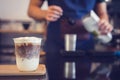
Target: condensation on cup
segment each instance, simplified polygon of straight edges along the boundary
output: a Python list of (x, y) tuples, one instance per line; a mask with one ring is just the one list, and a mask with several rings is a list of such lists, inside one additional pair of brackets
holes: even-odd
[(77, 35), (75, 34), (65, 34), (65, 51), (76, 51), (76, 45)]
[(16, 61), (17, 67), (19, 70), (20, 71), (34, 71), (38, 68), (40, 57), (40, 51), (41, 41), (42, 39), (41, 38), (33, 37), (18, 37), (20, 38), (16, 38), (12, 39), (14, 40), (15, 47), (15, 51)]

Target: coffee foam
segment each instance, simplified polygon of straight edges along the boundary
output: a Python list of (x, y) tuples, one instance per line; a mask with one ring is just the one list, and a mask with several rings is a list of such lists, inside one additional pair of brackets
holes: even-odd
[(39, 43), (40, 45), (42, 38), (32, 37), (18, 37), (20, 38), (15, 38), (13, 39), (15, 43)]

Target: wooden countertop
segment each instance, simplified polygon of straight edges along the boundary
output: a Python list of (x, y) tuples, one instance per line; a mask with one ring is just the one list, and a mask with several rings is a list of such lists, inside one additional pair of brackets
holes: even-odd
[(36, 76), (45, 75), (46, 73), (46, 68), (44, 64), (40, 64), (37, 70), (35, 71), (27, 72), (23, 72), (18, 70), (16, 65), (0, 65), (0, 76)]

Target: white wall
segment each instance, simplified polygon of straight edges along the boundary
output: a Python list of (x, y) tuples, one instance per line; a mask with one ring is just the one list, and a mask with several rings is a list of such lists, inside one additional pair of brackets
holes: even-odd
[[(31, 20), (27, 15), (27, 11), (29, 3), (30, 0), (0, 0), (0, 19), (16, 20)], [(46, 6), (43, 7), (46, 8)]]

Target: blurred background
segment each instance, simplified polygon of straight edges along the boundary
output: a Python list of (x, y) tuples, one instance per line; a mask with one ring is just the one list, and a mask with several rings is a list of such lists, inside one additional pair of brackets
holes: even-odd
[[(5, 64), (14, 64), (15, 62), (14, 49), (14, 45), (13, 38), (27, 36), (31, 36), (42, 37), (43, 39), (41, 47), (42, 46), (44, 45), (44, 41), (45, 27), (47, 26), (45, 21), (36, 21), (28, 17), (27, 12), (30, 0), (0, 0), (0, 63)], [(45, 1), (42, 7), (42, 9), (47, 9), (47, 2)], [(42, 64), (42, 60), (40, 60), (41, 62)]]
[[(14, 51), (14, 47), (13, 38), (17, 37), (26, 36), (31, 36), (42, 37), (44, 38), (45, 33), (46, 29), (46, 25), (47, 26), (45, 21), (36, 21), (27, 16), (27, 11), (29, 3), (30, 0), (0, 0), (0, 63), (15, 63)], [(116, 48), (120, 50), (120, 0), (106, 0), (110, 23), (114, 26), (114, 29), (112, 33), (113, 37), (112, 41), (110, 43), (102, 45), (102, 48), (100, 45), (95, 48), (100, 49), (105, 49), (105, 47), (112, 47)], [(47, 9), (47, 1), (45, 0), (44, 4), (42, 5), (42, 9)], [(42, 47), (44, 44), (44, 40), (43, 38)]]

